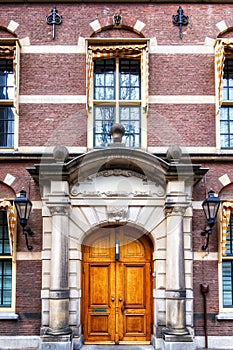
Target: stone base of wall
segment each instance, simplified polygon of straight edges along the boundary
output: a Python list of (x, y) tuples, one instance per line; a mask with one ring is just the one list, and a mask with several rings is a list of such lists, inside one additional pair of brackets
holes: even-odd
[(45, 335), (41, 337), (40, 350), (73, 350), (73, 342), (72, 335), (70, 335), (54, 336)]
[[(222, 350), (233, 350), (233, 336), (208, 336), (208, 348), (210, 348)], [(198, 350), (205, 347), (205, 337), (203, 336), (198, 336), (194, 339)]]
[(183, 339), (177, 339), (172, 341), (171, 337), (168, 338), (170, 339), (163, 338), (165, 339), (159, 338), (155, 339), (157, 338), (152, 339), (152, 343), (155, 349), (158, 350), (196, 350), (196, 345), (191, 336), (189, 336), (187, 341), (185, 341), (184, 337), (180, 337)]
[(12, 349), (16, 350), (17, 349), (21, 349), (34, 348), (39, 349), (40, 341), (40, 337), (38, 336), (0, 336), (0, 348), (1, 350), (6, 349)]

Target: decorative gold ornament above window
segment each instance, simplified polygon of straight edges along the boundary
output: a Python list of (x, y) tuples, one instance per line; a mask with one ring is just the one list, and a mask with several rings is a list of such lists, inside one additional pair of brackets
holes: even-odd
[(217, 74), (217, 85), (218, 91), (219, 105), (221, 106), (223, 101), (223, 97), (224, 77), (224, 65), (226, 57), (231, 55), (232, 58), (233, 56), (233, 39), (229, 39), (228, 38), (224, 39), (220, 39), (216, 41), (215, 48), (215, 58)]
[(8, 231), (9, 235), (9, 240), (10, 244), (11, 256), (13, 253), (14, 235), (16, 224), (16, 216), (14, 207), (11, 203), (11, 202), (7, 200), (2, 200), (4, 201), (0, 202), (0, 210), (6, 210), (7, 214)]
[(232, 130), (233, 122), (233, 86), (232, 82), (233, 78), (233, 40), (227, 38), (225, 39), (218, 39), (215, 46), (215, 54), (216, 76), (216, 93), (217, 111), (218, 117), (220, 121), (220, 147), (224, 149), (233, 149), (233, 128)]
[(222, 202), (222, 209), (221, 214), (222, 218), (221, 222), (220, 239), (220, 260), (224, 257), (228, 256), (229, 250), (231, 251), (233, 247), (229, 246), (229, 242), (227, 242), (232, 240), (230, 231), (229, 230), (229, 226), (233, 212), (233, 203), (232, 201)]

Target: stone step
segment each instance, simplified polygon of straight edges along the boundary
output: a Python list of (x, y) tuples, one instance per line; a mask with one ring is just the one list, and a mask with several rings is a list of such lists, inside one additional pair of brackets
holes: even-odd
[(151, 345), (83, 345), (81, 349), (82, 350), (155, 350), (153, 346)]

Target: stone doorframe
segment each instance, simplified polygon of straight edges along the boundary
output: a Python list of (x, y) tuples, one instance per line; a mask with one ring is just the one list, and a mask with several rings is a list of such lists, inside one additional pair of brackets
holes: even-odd
[(134, 225), (152, 238), (155, 248), (153, 256), (156, 284), (153, 290), (154, 306), (154, 331), (151, 339), (155, 347), (166, 348), (166, 344), (188, 343), (185, 349), (193, 349), (193, 303), (192, 272), (191, 231), (192, 209), (191, 201), (193, 184), (202, 178), (207, 170), (183, 160), (181, 153), (179, 160), (171, 159), (170, 163), (148, 153), (121, 147), (93, 151), (68, 161), (67, 149), (61, 147), (58, 152), (54, 150), (54, 160), (49, 163), (41, 163), (33, 168), (27, 169), (43, 189), (43, 210), (42, 289), (41, 293), (42, 307), (41, 350), (51, 343), (59, 343), (59, 349), (78, 349), (82, 342), (82, 326), (80, 321), (81, 293), (81, 245), (84, 238), (96, 227), (101, 225), (124, 224)]

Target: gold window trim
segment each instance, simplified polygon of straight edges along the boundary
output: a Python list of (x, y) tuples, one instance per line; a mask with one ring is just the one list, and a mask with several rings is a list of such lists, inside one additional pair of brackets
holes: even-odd
[(228, 227), (230, 220), (231, 215), (233, 212), (233, 201), (224, 201), (226, 202), (222, 202), (221, 207), (220, 216), (221, 214), (221, 221), (220, 219), (221, 224), (220, 228), (219, 247), (219, 262), (222, 262), (222, 258), (226, 258), (227, 256), (226, 252), (227, 234)]

